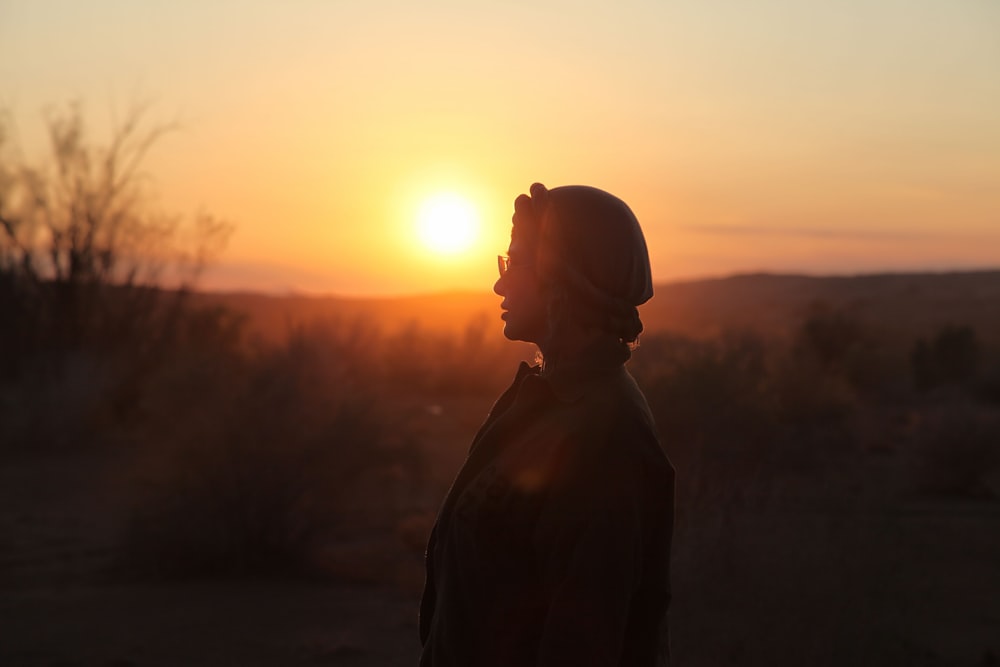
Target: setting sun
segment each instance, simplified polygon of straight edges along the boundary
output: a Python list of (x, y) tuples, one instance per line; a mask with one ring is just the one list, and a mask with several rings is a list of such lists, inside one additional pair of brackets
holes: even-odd
[(479, 232), (478, 214), (470, 202), (461, 196), (449, 193), (442, 193), (429, 198), (421, 205), (417, 219), (417, 230), (422, 243), (429, 249), (441, 254), (453, 254), (468, 249), (475, 241)]

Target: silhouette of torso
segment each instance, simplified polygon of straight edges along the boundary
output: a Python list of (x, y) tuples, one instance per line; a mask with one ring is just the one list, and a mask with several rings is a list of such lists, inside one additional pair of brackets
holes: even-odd
[(512, 386), (501, 396), (475, 438), (470, 453), (442, 506), (428, 546), (426, 586), (421, 606), (422, 667), (507, 665), (656, 665), (666, 652), (664, 620), (669, 599), (669, 556), (673, 508), (673, 469), (660, 447), (646, 401), (625, 369), (619, 348), (588, 354), (586, 363), (546, 376), (522, 363)]

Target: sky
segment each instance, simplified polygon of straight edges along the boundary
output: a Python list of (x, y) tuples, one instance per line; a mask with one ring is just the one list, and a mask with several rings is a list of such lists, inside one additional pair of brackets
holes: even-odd
[[(588, 184), (610, 191), (629, 203), (644, 228), (656, 282), (764, 271), (821, 274), (957, 270), (1000, 267), (1000, 3), (995, 0), (679, 0), (601, 2), (573, 1), (225, 1), (0, 0), (0, 103), (14, 117), (17, 143), (27, 156), (44, 151), (43, 109), (75, 100), (82, 102), (92, 138), (100, 142), (133, 104), (149, 104), (147, 118), (179, 127), (157, 143), (145, 162), (160, 207), (189, 216), (203, 210), (233, 223), (236, 232), (203, 281), (206, 288), (365, 295), (490, 288), (509, 238), (513, 198), (536, 180), (547, 185)], [(469, 249), (448, 255), (426, 245), (416, 229), (424, 201), (446, 192), (463, 199), (478, 213), (479, 232)]]

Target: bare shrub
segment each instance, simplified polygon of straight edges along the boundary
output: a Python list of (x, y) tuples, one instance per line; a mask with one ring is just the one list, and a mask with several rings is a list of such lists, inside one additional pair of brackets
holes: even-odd
[(975, 498), (994, 497), (997, 493), (996, 482), (993, 478), (1000, 470), (1000, 417), (994, 408), (979, 406), (969, 401), (954, 398), (940, 400), (938, 404), (923, 413), (915, 446), (914, 480), (916, 489), (922, 492), (956, 497)]
[(1000, 405), (1000, 347), (995, 346), (984, 350), (983, 359), (976, 386), (976, 393), (985, 401), (994, 405)]
[(793, 345), (797, 352), (813, 358), (823, 370), (842, 369), (852, 351), (864, 342), (866, 335), (864, 328), (856, 318), (846, 311), (822, 302), (813, 302), (809, 308), (809, 312), (798, 327)]
[(950, 325), (939, 330), (931, 340), (919, 339), (915, 345), (911, 357), (914, 381), (918, 389), (925, 390), (944, 385), (970, 385), (977, 376), (982, 356), (981, 346), (975, 331), (971, 327)]
[(509, 379), (509, 368), (523, 352), (522, 348), (505, 344), (499, 337), (492, 339), (487, 335), (491, 324), (486, 315), (470, 319), (460, 335), (442, 331), (432, 331), (412, 322), (382, 339), (376, 363), (386, 390), (429, 392), (440, 394), (494, 393), (500, 390)]
[(385, 417), (358, 368), (360, 360), (346, 356), (328, 337), (300, 330), (283, 346), (217, 357), (209, 373), (198, 374), (199, 358), (163, 386), (164, 393), (152, 402), (159, 410), (160, 437), (138, 478), (142, 481), (125, 544), (130, 565), (142, 571), (171, 576), (302, 571), (310, 567), (321, 543), (349, 523), (350, 495), (366, 475), (390, 468), (410, 454), (397, 441), (395, 450), (387, 445)]
[(859, 398), (856, 390), (845, 375), (829, 372), (815, 360), (793, 354), (781, 356), (776, 360), (773, 381), (780, 409), (780, 416), (783, 423), (801, 432), (827, 428), (851, 415)]
[(112, 389), (112, 374), (99, 357), (86, 351), (79, 351), (62, 359), (56, 367), (26, 376), (15, 384), (0, 385), (0, 450), (5, 454), (27, 454), (33, 452), (67, 452), (81, 449), (101, 439), (103, 414)]
[[(161, 286), (166, 269), (171, 269), (179, 286), (191, 286), (206, 264), (223, 246), (231, 227), (204, 214), (194, 219), (195, 247), (186, 249), (177, 243), (181, 216), (163, 213), (151, 206), (148, 177), (141, 171), (149, 150), (172, 126), (145, 122), (145, 108), (135, 106), (113, 130), (107, 145), (94, 145), (89, 139), (81, 106), (73, 104), (50, 112), (45, 119), (51, 144), (48, 159), (34, 164), (1, 143), (5, 128), (0, 127), (0, 149), (7, 158), (0, 174), (0, 268), (8, 297), (30, 298), (34, 316), (18, 324), (39, 326), (33, 339), (36, 343), (74, 347), (81, 344), (114, 346), (133, 339), (136, 327), (142, 327), (159, 304), (153, 287)], [(22, 332), (7, 330), (7, 336), (26, 343)]]
[(770, 388), (766, 345), (763, 340), (749, 333), (730, 333), (718, 340), (699, 341), (675, 336), (646, 336), (631, 365), (656, 413), (657, 423), (666, 440), (723, 449), (748, 443), (758, 444), (771, 436), (776, 407)]
[[(106, 144), (91, 142), (79, 103), (49, 112), (45, 120), (50, 142), (48, 157), (36, 162), (25, 157), (11, 144), (9, 115), (0, 116), (0, 313), (0, 350), (0, 420), (28, 425), (5, 430), (4, 449), (46, 448), (58, 441), (84, 443), (94, 440), (87, 431), (89, 419), (63, 418), (79, 414), (107, 416), (106, 404), (127, 413), (154, 368), (169, 361), (183, 320), (191, 313), (185, 297), (202, 269), (223, 246), (231, 227), (207, 215), (195, 216), (192, 247), (179, 242), (180, 216), (164, 213), (153, 207), (143, 163), (150, 149), (172, 125), (146, 123), (145, 108), (134, 107), (114, 129)], [(80, 363), (87, 365), (92, 382), (78, 381)], [(63, 424), (61, 429), (33, 428), (31, 424)], [(171, 290), (162, 289), (166, 273), (172, 273)]]
[(700, 341), (665, 335), (647, 336), (633, 358), (633, 370), (650, 403), (666, 450), (677, 469), (677, 518), (675, 533), (678, 544), (715, 530), (722, 531), (739, 511), (757, 500), (755, 494), (760, 488), (759, 479), (770, 455), (769, 448), (778, 431), (778, 415), (767, 367), (767, 349), (765, 343), (755, 335), (731, 333), (717, 340)]

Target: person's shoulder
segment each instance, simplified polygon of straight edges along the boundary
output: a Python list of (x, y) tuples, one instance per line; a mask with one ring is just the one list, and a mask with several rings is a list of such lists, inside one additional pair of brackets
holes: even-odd
[(589, 384), (581, 397), (576, 409), (581, 413), (599, 416), (611, 426), (626, 426), (632, 423), (641, 428), (655, 432), (653, 417), (645, 397), (630, 373), (623, 367), (616, 372), (609, 374)]
[(612, 448), (619, 456), (629, 451), (644, 459), (651, 457), (665, 460), (654, 418), (645, 397), (630, 373), (623, 367), (620, 371), (605, 377), (589, 386), (574, 408), (582, 427), (586, 429), (595, 446)]

